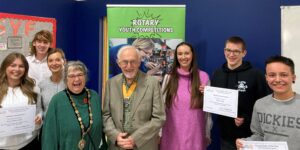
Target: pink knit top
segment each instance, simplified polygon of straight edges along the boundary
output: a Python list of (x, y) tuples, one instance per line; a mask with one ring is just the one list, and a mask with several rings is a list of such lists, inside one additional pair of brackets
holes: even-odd
[[(206, 128), (205, 112), (201, 109), (191, 109), (190, 106), (191, 98), (190, 100), (191, 95), (190, 90), (191, 86), (190, 72), (186, 72), (181, 69), (177, 69), (179, 76), (177, 95), (174, 100), (171, 108), (166, 108), (166, 121), (162, 129), (162, 136), (161, 141), (160, 150), (202, 150), (206, 149), (206, 145), (205, 141), (206, 135), (206, 131), (205, 126)], [(199, 74), (202, 85), (207, 85), (209, 82), (209, 77), (207, 73), (199, 70)]]

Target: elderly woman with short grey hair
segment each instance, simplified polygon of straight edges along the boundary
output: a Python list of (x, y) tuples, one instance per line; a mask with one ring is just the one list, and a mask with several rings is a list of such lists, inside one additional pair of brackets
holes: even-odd
[(87, 88), (86, 85), (88, 75), (88, 71), (86, 66), (80, 61), (71, 61), (66, 64), (65, 69), (65, 79), (66, 89), (60, 92), (53, 96), (51, 102), (50, 102), (43, 129), (42, 144), (42, 150), (66, 150), (68, 149), (93, 150), (99, 149), (101, 141), (102, 126), (101, 109), (101, 103), (100, 96), (93, 90)]

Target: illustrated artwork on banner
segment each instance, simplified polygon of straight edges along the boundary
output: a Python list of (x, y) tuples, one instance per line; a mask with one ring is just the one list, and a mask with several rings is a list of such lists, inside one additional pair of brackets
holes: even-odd
[(133, 33), (132, 38), (161, 38), (164, 36), (160, 34), (163, 33), (170, 33), (174, 32), (174, 31), (173, 27), (160, 27), (159, 25), (161, 24), (161, 20), (163, 20), (162, 16), (154, 13), (151, 13), (149, 9), (148, 10), (144, 10), (140, 12), (138, 11), (137, 10), (136, 15), (137, 17), (132, 20), (131, 21), (131, 26), (129, 27), (120, 27), (119, 31), (121, 32), (119, 33)]

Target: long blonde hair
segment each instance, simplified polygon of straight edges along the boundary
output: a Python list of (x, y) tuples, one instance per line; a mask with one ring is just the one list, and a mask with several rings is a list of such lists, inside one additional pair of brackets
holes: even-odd
[(11, 65), (16, 59), (20, 59), (24, 65), (25, 69), (24, 75), (21, 77), (19, 86), (22, 92), (28, 97), (29, 101), (29, 102), (27, 103), (32, 104), (36, 103), (37, 99), (37, 93), (34, 92), (34, 88), (35, 84), (33, 79), (29, 78), (28, 75), (29, 65), (24, 55), (20, 53), (16, 52), (12, 52), (7, 56), (6, 57), (2, 63), (0, 69), (0, 106), (1, 104), (3, 99), (7, 93), (9, 87), (7, 77), (6, 70), (10, 64)]

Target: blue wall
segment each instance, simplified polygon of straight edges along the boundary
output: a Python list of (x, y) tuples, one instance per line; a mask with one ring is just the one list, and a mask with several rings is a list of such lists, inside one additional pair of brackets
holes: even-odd
[[(106, 14), (106, 4), (186, 4), (186, 41), (190, 42), (197, 49), (199, 64), (201, 68), (210, 74), (225, 61), (223, 54), (224, 42), (229, 36), (238, 35), (242, 37), (246, 40), (248, 53), (246, 59), (251, 61), (257, 68), (264, 69), (264, 60), (271, 55), (280, 54), (280, 5), (300, 5), (300, 0), (227, 0), (147, 0), (142, 1), (138, 0), (88, 0), (81, 2), (76, 2), (72, 0), (0, 0), (0, 12), (13, 13), (37, 16), (52, 17), (57, 19), (57, 47), (63, 48), (66, 53), (68, 59), (78, 59), (84, 62), (90, 70), (90, 79), (88, 86), (93, 89), (101, 91), (101, 87), (98, 87), (98, 82), (101, 82), (102, 77), (102, 73), (98, 73), (102, 65), (98, 63), (102, 58), (102, 49), (99, 44), (100, 37), (99, 22)], [(214, 143), (209, 149), (218, 149), (217, 143), (215, 145), (216, 138), (213, 138)]]
[(199, 64), (201, 68), (211, 74), (215, 68), (219, 67), (225, 60), (223, 54), (224, 41), (231, 35), (237, 35), (241, 36), (246, 40), (248, 47), (248, 52), (246, 59), (251, 61), (257, 67), (263, 69), (263, 62), (268, 56), (280, 53), (280, 5), (293, 5), (300, 4), (299, 0), (291, 0), (287, 1), (281, 0), (228, 0), (224, 1), (214, 0), (199, 0), (195, 1), (181, 0), (146, 0), (141, 3), (140, 0), (88, 0), (81, 2), (76, 2), (72, 0), (28, 0), (24, 1), (16, 0), (1, 0), (0, 5), (0, 12), (14, 13), (37, 16), (52, 17), (57, 19), (57, 47), (63, 48), (66, 53), (68, 59), (78, 59), (86, 63), (90, 71), (90, 79), (88, 86), (96, 90), (101, 89), (98, 85), (102, 78), (102, 73), (98, 73), (99, 68), (103, 65), (98, 63), (102, 58), (102, 48), (99, 48), (99, 41), (100, 37), (99, 22), (106, 14), (106, 4), (174, 4), (186, 4), (187, 9), (186, 24), (186, 41), (191, 42), (198, 51)]
[(90, 81), (87, 85), (96, 90), (100, 89), (97, 82), (101, 82), (102, 74), (97, 72), (102, 65), (97, 63), (102, 59), (102, 49), (99, 44), (100, 35), (99, 22), (106, 14), (106, 4), (186, 4), (187, 9), (186, 24), (186, 41), (191, 42), (198, 51), (199, 64), (201, 68), (211, 74), (215, 68), (219, 67), (224, 62), (223, 51), (224, 43), (225, 39), (232, 35), (237, 35), (241, 36), (246, 40), (248, 47), (248, 52), (246, 59), (252, 61), (254, 65), (263, 70), (263, 62), (268, 56), (280, 53), (280, 5), (299, 5), (300, 1), (296, 0), (246, 0), (242, 1), (238, 0), (228, 0), (224, 1), (214, 0), (199, 0), (195, 1), (181, 0), (146, 0), (141, 3), (140, 0), (88, 0), (81, 2), (76, 2), (72, 0), (28, 0), (24, 1), (16, 0), (1, 0), (0, 5), (0, 12), (13, 13), (46, 17), (52, 17), (57, 19), (57, 47), (63, 48), (69, 60), (78, 59), (86, 63), (90, 71)]

